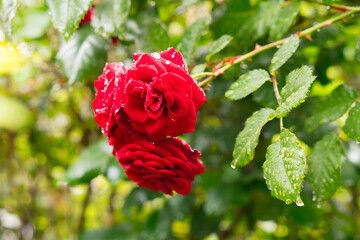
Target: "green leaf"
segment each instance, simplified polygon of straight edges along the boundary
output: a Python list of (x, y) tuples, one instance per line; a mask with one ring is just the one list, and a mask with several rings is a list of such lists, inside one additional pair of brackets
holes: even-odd
[(60, 31), (64, 36), (67, 41), (78, 26), (81, 20), (85, 14), (91, 6), (94, 0), (46, 0), (47, 4), (50, 10), (54, 27)]
[(238, 80), (231, 84), (230, 88), (229, 89), (225, 94), (226, 97), (232, 100), (238, 100), (243, 98), (255, 91), (263, 85), (266, 81), (270, 79), (270, 77), (267, 71), (262, 69), (258, 69), (247, 72), (246, 74), (242, 75), (238, 78)]
[(193, 67), (192, 71), (191, 72), (192, 77), (193, 75), (198, 74), (204, 72), (205, 68), (206, 70), (206, 65), (204, 62), (203, 64), (199, 64)]
[(293, 23), (297, 15), (299, 10), (300, 2), (294, 2), (289, 5), (281, 9), (276, 16), (276, 18), (270, 28), (270, 36), (271, 38), (276, 40), (281, 39), (284, 34), (286, 33)]
[(69, 185), (75, 185), (85, 183), (89, 183), (92, 179), (96, 177), (100, 174), (106, 171), (108, 167), (111, 163), (112, 158), (111, 149), (106, 140), (101, 140), (91, 145), (81, 152), (80, 156), (76, 160), (66, 171), (65, 180)]
[(146, 27), (144, 30), (145, 37), (146, 41), (150, 43), (155, 49), (157, 51), (162, 51), (166, 49), (170, 46), (170, 40), (167, 31), (166, 26), (156, 18), (152, 18), (151, 20), (146, 23)]
[(350, 111), (343, 130), (347, 135), (356, 141), (360, 142), (360, 102), (357, 102), (356, 104)]
[(136, 187), (129, 193), (123, 205), (123, 213), (128, 216), (132, 213), (131, 209), (134, 207), (141, 208), (145, 205), (145, 203), (149, 201), (162, 196), (161, 194), (153, 190), (146, 188)]
[(30, 39), (36, 39), (41, 37), (44, 35), (51, 24), (50, 21), (50, 17), (46, 10), (35, 10), (26, 15), (24, 20), (24, 24), (20, 30), (14, 34), (23, 37), (21, 38)]
[(287, 75), (286, 79), (286, 83), (281, 92), (281, 105), (276, 110), (276, 117), (283, 117), (287, 115), (290, 111), (292, 109), (296, 107), (306, 99), (310, 86), (316, 77), (312, 75), (311, 69), (307, 66), (302, 66), (301, 68), (294, 70)]
[(242, 43), (249, 45), (248, 44), (256, 41), (268, 33), (270, 29), (270, 27), (273, 23), (275, 19), (274, 16), (277, 16), (281, 8), (282, 1), (273, 1), (261, 2), (259, 8), (253, 16), (246, 23), (242, 25), (242, 27), (239, 32), (238, 36), (241, 36)]
[(267, 81), (256, 91), (251, 95), (253, 101), (254, 101), (263, 107), (273, 108), (277, 109), (278, 105), (274, 92), (273, 83), (269, 81)]
[(271, 195), (283, 201), (287, 204), (295, 201), (299, 207), (303, 205), (300, 197), (300, 193), (305, 171), (305, 159), (304, 152), (296, 136), (287, 129), (281, 129), (280, 140), (279, 140), (268, 147), (266, 154), (266, 159), (263, 165), (264, 175), (268, 187), (271, 191)]
[(290, 57), (294, 54), (299, 45), (299, 37), (296, 35), (292, 35), (288, 40), (284, 42), (284, 43), (276, 52), (273, 57), (271, 61), (271, 64), (269, 68), (271, 74), (273, 75), (281, 66), (287, 62)]
[(313, 190), (314, 198), (312, 199), (319, 201), (325, 200), (329, 198), (334, 194), (338, 187), (341, 181), (340, 176), (340, 168), (341, 164), (345, 161), (345, 155), (341, 144), (337, 135), (332, 133), (324, 136), (321, 140), (316, 143), (312, 154), (308, 158), (309, 170), (308, 168), (307, 178)]
[(357, 93), (354, 89), (349, 86), (345, 85), (340, 85), (328, 96), (320, 100), (314, 104), (314, 113), (311, 117), (306, 120), (306, 128), (310, 131), (314, 130), (324, 123), (333, 121), (339, 118), (346, 113), (346, 112), (351, 106), (357, 97)]
[(229, 35), (224, 35), (221, 37), (213, 43), (209, 51), (209, 53), (206, 58), (206, 61), (210, 61), (211, 57), (222, 50), (223, 49), (232, 41), (233, 37)]
[(74, 83), (74, 82), (91, 78), (97, 78), (104, 66), (107, 58), (107, 50), (108, 42), (98, 35), (93, 33), (90, 26), (84, 26), (76, 32), (68, 42), (63, 42), (57, 55), (57, 59), (59, 60), (61, 65), (70, 84)]
[(126, 19), (127, 19), (130, 8), (131, 0), (107, 0), (100, 3), (96, 5), (96, 10), (95, 10), (91, 20), (91, 26), (93, 26), (96, 32), (100, 34), (105, 37), (115, 36), (120, 38), (124, 38), (124, 28)]
[(254, 112), (253, 115), (246, 120), (244, 129), (237, 136), (233, 153), (234, 160), (231, 162), (232, 167), (244, 166), (248, 164), (254, 157), (256, 147), (258, 143), (259, 136), (262, 128), (268, 121), (274, 119), (274, 109), (264, 108), (258, 111)]
[(107, 167), (105, 170), (101, 172), (108, 181), (113, 185), (114, 185), (118, 184), (120, 180), (124, 179), (125, 175), (126, 176), (124, 168), (122, 168), (117, 160), (114, 156), (111, 156), (111, 158)]
[(1, 18), (3, 22), (5, 33), (8, 35), (6, 36), (11, 36), (12, 30), (12, 21), (16, 14), (17, 6), (17, 0), (2, 0), (1, 3)]
[(32, 121), (32, 115), (29, 109), (19, 101), (17, 99), (5, 96), (0, 95), (0, 128), (3, 128), (8, 130), (15, 131), (19, 130), (29, 125)]
[(139, 236), (134, 229), (133, 225), (128, 222), (126, 222), (109, 227), (96, 229), (97, 230), (87, 230), (80, 234), (78, 240), (101, 240), (99, 239), (106, 240), (118, 240), (120, 235), (122, 240), (134, 240), (138, 239)]
[(206, 18), (201, 18), (188, 27), (185, 31), (177, 47), (178, 49), (181, 53), (183, 57), (186, 64), (189, 65), (191, 58), (193, 54), (198, 40), (205, 30), (206, 26)]
[(221, 185), (220, 187), (209, 189), (207, 192), (207, 197), (204, 203), (204, 211), (209, 215), (216, 215), (218, 216), (226, 213), (230, 209), (236, 207), (240, 207), (248, 203), (250, 199), (251, 195), (251, 191), (245, 188), (240, 188), (238, 183), (233, 183), (231, 184), (227, 184), (227, 187), (225, 188)]

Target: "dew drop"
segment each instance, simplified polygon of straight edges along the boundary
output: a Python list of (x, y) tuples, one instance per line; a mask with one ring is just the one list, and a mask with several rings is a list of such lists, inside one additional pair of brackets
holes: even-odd
[(160, 59), (160, 54), (156, 52), (151, 54), (155, 59)]
[(235, 161), (232, 161), (231, 164), (231, 168), (234, 169), (236, 168), (235, 163)]
[(304, 205), (304, 204), (301, 198), (299, 196), (296, 201), (296, 205), (299, 207), (303, 207)]
[(167, 59), (165, 63), (167, 64), (170, 64), (170, 61), (168, 60)]

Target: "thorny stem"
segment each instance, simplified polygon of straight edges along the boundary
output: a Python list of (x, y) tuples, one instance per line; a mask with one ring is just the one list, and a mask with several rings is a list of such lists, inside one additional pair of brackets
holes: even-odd
[(211, 72), (201, 72), (203, 73), (199, 73), (192, 76), (192, 78), (200, 78), (204, 76), (213, 76), (213, 73)]
[(342, 6), (343, 5), (330, 4), (319, 2), (314, 1), (310, 0), (303, 0), (301, 1), (308, 2), (314, 4), (322, 5), (335, 10), (344, 12), (349, 11), (353, 9), (354, 9), (354, 7)]
[[(288, 38), (286, 38), (273, 42), (263, 46), (256, 45), (254, 50), (243, 55), (233, 57), (231, 61), (226, 62), (223, 66), (214, 71), (201, 73), (195, 75), (192, 77), (196, 78), (204, 76), (210, 76), (197, 84), (200, 87), (204, 86), (213, 80), (213, 78), (224, 73), (227, 70), (236, 64), (251, 58), (256, 55), (262, 52), (275, 47), (283, 44)], [(356, 13), (360, 12), (360, 6), (355, 8), (348, 8), (352, 10), (350, 10), (337, 16), (333, 17), (314, 26), (306, 29), (297, 33), (300, 38), (308, 36), (319, 29), (326, 27), (332, 24)]]

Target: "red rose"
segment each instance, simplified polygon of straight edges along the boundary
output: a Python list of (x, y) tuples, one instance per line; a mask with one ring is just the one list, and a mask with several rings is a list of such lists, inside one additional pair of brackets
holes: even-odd
[[(123, 92), (124, 106), (124, 111), (129, 118), (132, 126), (135, 131), (141, 132), (158, 139), (168, 136), (177, 136), (186, 133), (193, 132), (195, 127), (198, 109), (206, 101), (206, 97), (204, 93), (197, 85), (188, 73), (180, 53), (171, 48), (163, 52), (150, 54), (142, 53), (133, 55), (135, 62), (131, 68), (127, 71), (126, 78), (126, 85)], [(124, 118), (122, 115), (118, 118)]]
[(201, 161), (197, 160), (200, 156), (200, 152), (194, 150), (184, 141), (177, 138), (167, 138), (153, 142), (148, 141), (144, 138), (138, 137), (137, 140), (132, 139), (130, 143), (117, 150), (116, 156), (121, 166), (125, 168), (125, 172), (129, 178), (140, 186), (163, 192), (172, 195), (172, 190), (173, 190), (180, 194), (185, 195), (189, 194), (191, 190), (191, 183), (196, 175), (203, 173), (205, 169)]
[(115, 127), (116, 124), (114, 116), (123, 103), (121, 97), (120, 99), (118, 95), (119, 89), (124, 88), (125, 84), (124, 80), (126, 71), (129, 68), (121, 63), (107, 63), (104, 69), (102, 74), (96, 82), (95, 80), (95, 86), (97, 90), (95, 99), (92, 104), (95, 114), (95, 120), (102, 129), (102, 133), (107, 136), (110, 130)]

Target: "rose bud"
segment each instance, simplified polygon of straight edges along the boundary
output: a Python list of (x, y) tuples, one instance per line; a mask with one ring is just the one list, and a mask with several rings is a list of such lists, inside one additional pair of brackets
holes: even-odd
[(184, 141), (177, 138), (167, 138), (153, 142), (149, 141), (145, 138), (138, 137), (137, 140), (132, 139), (130, 144), (125, 145), (115, 152), (115, 154), (121, 166), (125, 168), (125, 172), (129, 178), (141, 187), (149, 188), (159, 192), (160, 191), (172, 195), (174, 191), (180, 194), (185, 195), (189, 194), (191, 190), (191, 183), (196, 175), (199, 174), (204, 173), (205, 169), (201, 161), (197, 160), (200, 156), (200, 152), (194, 150)]

